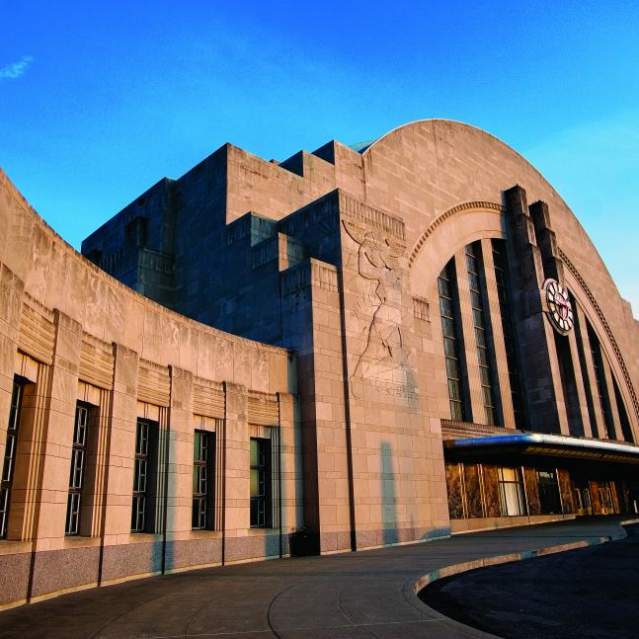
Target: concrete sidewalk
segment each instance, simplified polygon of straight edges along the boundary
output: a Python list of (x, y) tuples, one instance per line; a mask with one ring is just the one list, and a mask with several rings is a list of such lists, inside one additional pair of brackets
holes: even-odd
[(298, 558), (222, 567), (147, 579), (104, 588), (84, 591), (0, 613), (0, 638), (109, 638), (228, 637), (232, 639), (256, 639), (275, 637), (279, 639), (425, 639), (490, 637), (444, 617), (421, 602), (414, 591), (415, 583), (423, 576), (444, 567), (487, 557), (521, 552), (583, 540), (596, 544), (601, 537), (621, 538), (624, 534), (620, 526), (621, 518), (599, 518), (465, 535), (427, 543), (323, 557)]

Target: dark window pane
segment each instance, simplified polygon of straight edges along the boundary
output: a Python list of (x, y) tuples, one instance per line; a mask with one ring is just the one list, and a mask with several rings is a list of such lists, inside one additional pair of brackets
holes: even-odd
[(271, 453), (270, 440), (257, 438), (250, 439), (251, 453), (250, 484), (251, 526), (265, 528), (271, 526)]
[(155, 523), (153, 515), (154, 507), (153, 501), (155, 497), (156, 487), (156, 463), (157, 431), (158, 427), (157, 423), (142, 419), (138, 419), (136, 425), (136, 451), (134, 463), (134, 473), (132, 507), (132, 532), (155, 532)]
[(456, 358), (456, 344), (454, 339), (446, 338), (444, 340), (444, 347), (445, 357)]
[(76, 409), (70, 471), (65, 533), (67, 535), (77, 535), (80, 531), (80, 520), (83, 485), (87, 452), (87, 436), (89, 421), (89, 406), (78, 402)]
[(448, 385), (449, 397), (451, 400), (460, 401), (461, 399), (460, 386), (458, 382), (454, 380), (448, 380)]
[(455, 325), (454, 321), (450, 318), (442, 317), (442, 325), (443, 333), (446, 338), (454, 339), (456, 336)]
[(451, 418), (454, 420), (461, 421), (463, 418), (462, 410), (462, 406), (460, 402), (450, 401)]
[(8, 523), (12, 484), (15, 467), (21, 406), (22, 404), (23, 386), (16, 380), (14, 380), (9, 414), (9, 421), (7, 427), (5, 451), (2, 470), (2, 475), (0, 485), (0, 538), (6, 537)]
[(197, 529), (213, 529), (214, 495), (214, 461), (215, 433), (196, 430), (194, 436), (193, 496), (192, 509), (192, 528)]
[(449, 379), (459, 379), (459, 373), (457, 361), (446, 357), (446, 369), (447, 375)]

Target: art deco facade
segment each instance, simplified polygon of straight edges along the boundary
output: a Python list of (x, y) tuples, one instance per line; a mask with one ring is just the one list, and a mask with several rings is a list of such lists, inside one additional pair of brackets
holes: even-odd
[(4, 460), (0, 505), (0, 606), (14, 605), (67, 591), (151, 574), (306, 552), (338, 552), (394, 543), (422, 541), (460, 531), (590, 514), (637, 511), (639, 327), (577, 219), (543, 177), (519, 155), (483, 131), (447, 121), (424, 121), (404, 126), (357, 150), (332, 141), (313, 153), (300, 152), (281, 163), (265, 161), (227, 144), (177, 180), (162, 179), (83, 242), (81, 257), (46, 226), (3, 175), (0, 180), (0, 457)]

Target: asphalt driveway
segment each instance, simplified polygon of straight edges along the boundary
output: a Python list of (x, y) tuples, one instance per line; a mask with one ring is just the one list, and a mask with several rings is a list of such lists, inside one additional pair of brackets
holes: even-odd
[(435, 582), (421, 592), (420, 597), (433, 608), (462, 622), (509, 639), (637, 639), (639, 635), (639, 528), (628, 528), (630, 536), (626, 539), (602, 545), (474, 571)]

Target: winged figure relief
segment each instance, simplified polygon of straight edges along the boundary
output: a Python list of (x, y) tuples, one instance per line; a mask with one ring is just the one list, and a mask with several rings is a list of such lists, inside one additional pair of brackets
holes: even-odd
[(344, 226), (347, 233), (358, 245), (357, 266), (360, 276), (371, 283), (368, 293), (361, 309), (367, 317), (371, 317), (366, 330), (366, 344), (353, 373), (353, 377), (392, 378), (392, 369), (402, 365), (404, 360), (403, 341), (401, 326), (402, 291), (399, 259), (402, 253), (401, 249), (393, 245), (389, 239), (370, 230), (362, 229), (344, 220)]

